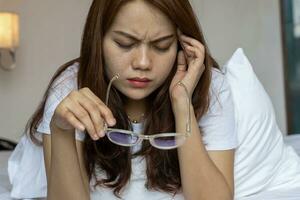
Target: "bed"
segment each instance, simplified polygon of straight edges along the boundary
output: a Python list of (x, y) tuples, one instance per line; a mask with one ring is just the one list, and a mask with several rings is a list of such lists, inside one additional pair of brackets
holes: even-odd
[[(9, 181), (9, 179), (7, 173), (7, 161), (12, 151), (0, 151), (0, 200), (12, 200), (10, 197), (9, 192), (11, 187)], [(263, 200), (264, 198), (269, 199), (268, 197), (271, 195), (273, 196), (275, 195), (277, 196), (276, 200), (300, 200), (300, 192), (300, 188), (298, 189), (299, 193), (299, 198), (289, 198), (288, 196), (291, 191), (285, 191), (264, 193), (262, 197), (262, 195), (253, 197), (249, 197), (244, 199), (239, 199), (242, 200)], [(296, 135), (291, 135), (284, 138), (285, 143), (289, 145), (293, 146), (299, 156), (300, 156), (300, 134), (294, 134)]]
[(10, 185), (9, 180), (7, 173), (7, 161), (11, 152), (12, 151), (0, 151), (0, 200), (6, 200), (11, 199), (9, 196)]

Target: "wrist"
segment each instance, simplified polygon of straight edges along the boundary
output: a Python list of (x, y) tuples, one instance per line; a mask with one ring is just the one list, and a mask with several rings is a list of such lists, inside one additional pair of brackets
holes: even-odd
[(65, 129), (59, 126), (56, 122), (55, 118), (53, 116), (52, 118), (49, 125), (50, 127), (51, 134), (55, 133), (59, 133), (58, 132), (60, 133), (62, 132), (69, 133), (74, 132), (75, 129)]
[(172, 107), (174, 115), (175, 118), (178, 115), (184, 115), (189, 113), (189, 111), (192, 112), (193, 110), (193, 106), (189, 103), (188, 103), (186, 99), (184, 100), (173, 102), (172, 103)]
[(50, 133), (53, 143), (57, 143), (59, 141), (60, 141), (59, 143), (64, 143), (68, 141), (70, 142), (74, 142), (75, 140), (75, 129), (67, 129), (69, 130), (63, 129), (61, 128), (54, 123), (52, 122), (50, 122)]
[(189, 99), (188, 101), (187, 97), (183, 96), (185, 97), (181, 97), (171, 98), (171, 103), (173, 108), (182, 109), (187, 109), (190, 104)]

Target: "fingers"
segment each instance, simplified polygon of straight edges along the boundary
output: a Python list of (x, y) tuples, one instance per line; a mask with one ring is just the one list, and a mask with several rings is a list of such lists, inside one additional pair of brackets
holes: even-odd
[(204, 45), (203, 45), (197, 40), (193, 38), (189, 37), (186, 36), (182, 34), (181, 36), (180, 34), (180, 39), (185, 43), (192, 46), (197, 48), (203, 52), (204, 52)]
[(90, 118), (93, 123), (95, 129), (95, 133), (91, 127), (88, 131), (90, 134), (90, 132), (94, 135), (98, 135), (99, 137), (103, 137), (105, 133), (104, 132), (104, 122), (105, 122), (111, 126), (115, 124), (115, 120), (112, 113), (108, 107), (95, 95), (88, 89), (86, 88), (87, 89), (82, 89), (82, 92), (77, 95), (77, 102), (86, 110), (89, 115)]
[[(62, 122), (65, 124), (60, 123), (59, 127), (63, 129), (67, 129), (65, 127), (69, 125), (71, 125), (71, 127), (73, 127), (79, 130), (83, 131), (85, 130), (85, 126), (74, 116), (72, 112), (71, 112), (65, 107), (61, 107), (61, 111), (59, 112), (61, 112), (64, 117), (65, 115), (66, 120)], [(66, 123), (67, 121), (68, 123), (68, 124)]]
[(198, 54), (198, 56), (204, 55), (205, 51), (205, 48), (203, 44), (197, 40), (193, 38), (189, 37), (185, 35), (178, 29), (177, 33), (178, 33), (179, 40), (184, 47), (185, 50), (193, 51), (197, 50), (196, 51)]
[(111, 126), (113, 126), (116, 122), (110, 109), (92, 92), (87, 88), (83, 88), (77, 91), (72, 91), (57, 107), (55, 111), (54, 120), (57, 126), (62, 128), (66, 130), (74, 128), (78, 129), (82, 131), (86, 130), (92, 139), (96, 140), (101, 137), (105, 136), (104, 127), (104, 122)]
[(193, 58), (193, 59), (197, 58), (202, 57), (202, 53), (199, 51), (198, 50), (198, 49), (192, 46), (188, 46), (186, 45), (187, 54), (190, 55), (188, 56)]
[(187, 65), (185, 57), (183, 51), (179, 51), (178, 53), (177, 60), (177, 71), (186, 71), (186, 65)]
[[(203, 64), (205, 56), (205, 46), (199, 41), (198, 40), (183, 34), (182, 33), (179, 29), (177, 29), (178, 39), (181, 45), (183, 50), (187, 56), (185, 60), (185, 67), (184, 64), (183, 66), (184, 61), (182, 56), (180, 52), (178, 54), (178, 67), (177, 71), (181, 71), (186, 70), (186, 73), (182, 74), (180, 73), (176, 76), (177, 82), (179, 79), (187, 85), (189, 85), (190, 90), (193, 91), (194, 88), (198, 82), (205, 68), (204, 64)], [(186, 64), (187, 61), (188, 64)]]
[(100, 131), (102, 127), (100, 123), (101, 123), (102, 120), (100, 116), (100, 112), (89, 102), (86, 102), (86, 99), (82, 98), (79, 93), (79, 96), (73, 97), (66, 100), (68, 104), (66, 106), (71, 113), (82, 123), (89, 134), (93, 139), (97, 139), (103, 135), (100, 135)]
[[(185, 52), (188, 56), (188, 64), (189, 64), (193, 61), (194, 63), (199, 65), (199, 61), (200, 62), (201, 62), (203, 63), (205, 55), (205, 48), (203, 44), (197, 40), (193, 38), (189, 37), (185, 35), (177, 28), (177, 32), (179, 39), (181, 45), (182, 45)], [(202, 65), (201, 63), (200, 64), (201, 65)]]
[(112, 126), (116, 123), (116, 121), (110, 109), (89, 89), (87, 88), (83, 88), (82, 91), (83, 94), (97, 105), (98, 109), (99, 109), (102, 116), (109, 125)]

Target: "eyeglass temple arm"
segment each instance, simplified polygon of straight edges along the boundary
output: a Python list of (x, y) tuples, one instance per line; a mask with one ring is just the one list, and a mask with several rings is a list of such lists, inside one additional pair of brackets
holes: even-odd
[(113, 81), (114, 81), (119, 78), (119, 75), (118, 74), (116, 75), (110, 80), (107, 91), (106, 92), (106, 100), (105, 103), (107, 107), (108, 105), (108, 103), (110, 91)]
[[(106, 96), (105, 105), (108, 106), (109, 95), (110, 93), (111, 88), (113, 81), (114, 81), (119, 78), (119, 75), (118, 74), (114, 76), (110, 81), (106, 92)], [(107, 128), (107, 125), (104, 121), (104, 125), (106, 131)]]
[(186, 131), (189, 136), (191, 132), (191, 116), (190, 111), (191, 113), (190, 108), (191, 101), (190, 99), (187, 87), (185, 86), (183, 82), (179, 81), (177, 84), (177, 85), (182, 86), (183, 86), (183, 87), (185, 90), (187, 97), (188, 114), (188, 116), (187, 120), (188, 118), (186, 125)]

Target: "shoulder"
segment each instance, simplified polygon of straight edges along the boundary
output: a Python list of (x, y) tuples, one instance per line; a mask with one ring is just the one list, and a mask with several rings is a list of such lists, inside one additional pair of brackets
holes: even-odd
[(61, 85), (68, 86), (74, 85), (75, 81), (77, 84), (77, 76), (79, 68), (79, 64), (80, 63), (76, 62), (75, 63), (67, 67), (54, 81), (51, 85), (51, 88), (54, 89), (61, 86)]
[(213, 91), (219, 92), (225, 89), (229, 89), (229, 86), (227, 82), (225, 77), (225, 73), (220, 69), (216, 68), (212, 68), (211, 82), (210, 90)]
[(53, 111), (59, 103), (73, 90), (77, 90), (77, 76), (79, 67), (79, 63), (74, 63), (66, 68), (65, 70), (58, 75), (51, 84), (48, 93), (47, 92), (47, 97), (45, 105), (45, 113), (48, 113), (48, 110), (51, 115)]
[(54, 93), (60, 97), (66, 96), (68, 94), (73, 90), (77, 90), (78, 88), (77, 79), (79, 67), (79, 63), (77, 62), (75, 62), (75, 63), (67, 67), (53, 82), (50, 87), (50, 93)]
[[(66, 68), (53, 82), (50, 87), (49, 92), (47, 95), (47, 97), (44, 108), (43, 116), (40, 123), (39, 124), (36, 132), (50, 134), (50, 122), (56, 108), (61, 101), (73, 90), (77, 90), (77, 78), (79, 67), (79, 63), (74, 63)], [(78, 134), (76, 130), (76, 139), (81, 140), (82, 136), (82, 133), (79, 137), (79, 132)]]
[(219, 69), (215, 68), (212, 68), (211, 83), (209, 91), (210, 101), (210, 109), (215, 106), (218, 106), (215, 104), (217, 104), (222, 107), (222, 105), (224, 105), (228, 103), (228, 101), (232, 101), (230, 85), (229, 85), (224, 73), (224, 72)]
[(224, 150), (233, 149), (237, 147), (237, 143), (235, 123), (235, 114), (233, 102), (230, 88), (224, 73), (219, 69), (213, 67), (212, 72), (211, 83), (209, 91), (210, 102), (209, 103), (209, 108), (206, 114), (205, 113), (199, 121), (199, 125), (203, 137), (203, 141), (205, 145), (207, 150)]

